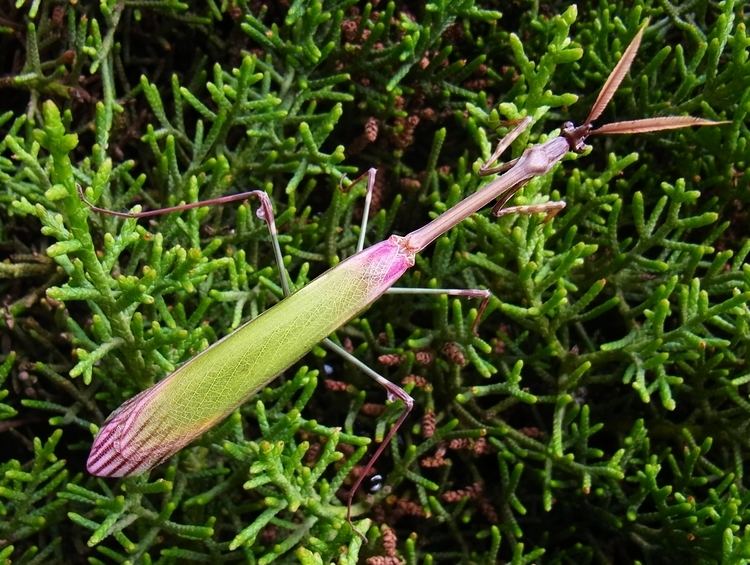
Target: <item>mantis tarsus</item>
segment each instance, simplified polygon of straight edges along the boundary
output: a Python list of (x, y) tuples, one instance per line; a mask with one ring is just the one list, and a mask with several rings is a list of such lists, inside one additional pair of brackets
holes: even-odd
[(364, 250), (367, 215), (376, 172), (370, 168), (365, 209), (356, 253), (292, 295), (282, 258), (269, 197), (260, 190), (148, 212), (134, 213), (115, 212), (90, 205), (94, 211), (130, 218), (140, 218), (255, 197), (261, 200), (257, 215), (268, 223), (285, 299), (187, 362), (166, 378), (127, 401), (110, 415), (95, 439), (87, 463), (88, 472), (102, 476), (125, 476), (144, 472), (168, 458), (218, 422), (319, 343), (349, 359), (388, 391), (389, 396), (400, 399), (405, 407), (351, 488), (348, 500), (349, 512), (357, 489), (409, 413), (414, 402), (410, 396), (326, 337), (366, 308), (385, 292), (439, 292), (488, 299), (489, 290), (390, 289), (393, 284), (414, 264), (415, 255), (452, 227), (497, 198), (494, 215), (544, 212), (552, 216), (564, 207), (564, 202), (549, 202), (539, 205), (506, 207), (507, 202), (527, 181), (545, 174), (569, 152), (581, 152), (589, 135), (628, 134), (724, 123), (691, 117), (661, 117), (611, 123), (594, 129), (592, 122), (600, 116), (630, 68), (645, 29), (645, 24), (637, 33), (605, 83), (583, 125), (564, 124), (559, 136), (525, 150), (519, 158), (495, 168), (490, 166), (531, 123), (531, 118), (525, 118), (502, 139), (481, 173), (505, 173), (424, 226), (404, 236), (394, 235)]

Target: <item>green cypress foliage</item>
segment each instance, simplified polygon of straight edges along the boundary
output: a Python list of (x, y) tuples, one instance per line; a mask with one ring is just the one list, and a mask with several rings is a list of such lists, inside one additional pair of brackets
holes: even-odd
[[(750, 451), (749, 168), (750, 48), (743, 2), (602, 1), (571, 7), (537, 2), (296, 0), (100, 1), (0, 0), (0, 561), (23, 564), (59, 562), (120, 563), (253, 562), (349, 563), (746, 562), (750, 559), (750, 496), (744, 474)], [(399, 285), (489, 288), (494, 294), (475, 337), (476, 303), (442, 297), (389, 297), (336, 333), (335, 339), (414, 395), (417, 409), (377, 467), (385, 486), (364, 491), (353, 508), (354, 533), (346, 521), (345, 494), (355, 471), (398, 414), (357, 370), (318, 349), (201, 439), (147, 475), (119, 480), (93, 478), (84, 471), (94, 433), (112, 410), (239, 325), (277, 302), (282, 295), (265, 227), (249, 206), (194, 210), (139, 223), (92, 213), (78, 193), (110, 209), (157, 208), (253, 188), (265, 189), (273, 198), (285, 261), (297, 289), (353, 252), (358, 237), (363, 189), (339, 190), (368, 166), (381, 170), (368, 242), (418, 227), (481, 186), (478, 169), (500, 135), (526, 114), (536, 121), (506, 156), (549, 138), (565, 119), (580, 119), (632, 36), (647, 16), (651, 21), (633, 68), (605, 115), (608, 121), (684, 113), (732, 122), (720, 127), (592, 140), (593, 151), (569, 159), (519, 192), (516, 204), (563, 198), (569, 207), (555, 218), (476, 215), (438, 240)]]

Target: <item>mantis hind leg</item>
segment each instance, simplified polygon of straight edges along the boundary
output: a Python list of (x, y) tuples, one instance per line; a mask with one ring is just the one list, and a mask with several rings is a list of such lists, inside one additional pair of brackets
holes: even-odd
[(365, 374), (385, 389), (390, 399), (397, 399), (403, 402), (404, 407), (401, 413), (359, 475), (349, 493), (347, 508), (347, 518), (351, 523), (351, 509), (354, 497), (363, 482), (412, 410), (414, 402), (412, 397), (402, 388), (388, 380), (334, 342), (327, 337), (322, 343), (326, 348), (338, 354), (361, 370)]
[(267, 225), (272, 242), (274, 254), (280, 273), (282, 288), (285, 296), (290, 296), (289, 276), (284, 265), (275, 222), (275, 218), (270, 198), (263, 190), (253, 190), (179, 205), (140, 212), (120, 212), (97, 206), (86, 198), (83, 188), (78, 186), (79, 195), (83, 202), (87, 204), (91, 210), (103, 214), (124, 218), (138, 219), (158, 216), (192, 209), (201, 207), (221, 205), (244, 201), (250, 198), (257, 198), (260, 204), (256, 212), (257, 217), (263, 220)]

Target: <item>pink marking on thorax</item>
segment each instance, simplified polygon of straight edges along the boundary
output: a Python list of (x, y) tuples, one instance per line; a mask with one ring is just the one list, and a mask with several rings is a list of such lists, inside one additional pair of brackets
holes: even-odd
[(353, 271), (359, 272), (368, 282), (368, 294), (379, 296), (394, 284), (415, 262), (415, 253), (405, 245), (404, 237), (392, 236), (386, 240), (380, 242), (362, 251), (347, 260), (347, 267)]

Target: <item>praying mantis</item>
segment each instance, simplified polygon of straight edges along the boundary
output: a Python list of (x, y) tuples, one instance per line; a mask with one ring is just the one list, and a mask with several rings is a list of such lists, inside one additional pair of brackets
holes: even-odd
[(587, 137), (606, 134), (630, 134), (726, 123), (687, 116), (668, 116), (616, 122), (594, 127), (593, 122), (601, 115), (633, 63), (647, 24), (638, 30), (603, 86), (586, 120), (578, 127), (566, 121), (559, 135), (525, 150), (518, 158), (496, 167), (491, 166), (532, 123), (530, 116), (523, 119), (502, 139), (480, 173), (501, 175), (427, 224), (403, 236), (394, 235), (365, 249), (364, 245), (369, 210), (375, 179), (375, 169), (370, 169), (361, 228), (355, 254), (292, 294), (284, 264), (269, 195), (259, 190), (157, 210), (133, 213), (115, 212), (88, 203), (93, 211), (129, 218), (141, 218), (254, 198), (261, 202), (256, 213), (267, 224), (285, 298), (190, 360), (164, 379), (125, 402), (111, 414), (95, 438), (87, 463), (87, 471), (96, 476), (117, 477), (141, 474), (164, 461), (219, 422), (319, 343), (346, 358), (386, 389), (389, 396), (403, 402), (402, 411), (354, 483), (348, 495), (349, 513), (357, 490), (412, 409), (414, 402), (406, 391), (381, 376), (327, 337), (387, 293), (440, 293), (484, 299), (477, 320), (491, 293), (481, 289), (412, 289), (391, 287), (415, 263), (415, 255), (463, 220), (497, 199), (492, 212), (496, 216), (518, 213), (545, 213), (551, 216), (563, 209), (566, 203), (557, 201), (534, 205), (505, 207), (514, 194), (530, 180), (546, 174), (570, 152), (582, 153)]

